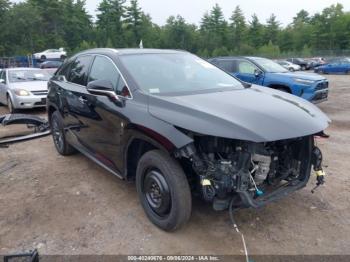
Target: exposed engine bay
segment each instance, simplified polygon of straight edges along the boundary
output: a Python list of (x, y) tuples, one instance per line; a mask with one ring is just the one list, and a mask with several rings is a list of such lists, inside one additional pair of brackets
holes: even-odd
[[(313, 136), (263, 143), (259, 143), (208, 136), (194, 135), (194, 143), (188, 146), (181, 151), (182, 157), (187, 157), (191, 162), (193, 171), (197, 176), (197, 190), (206, 201), (213, 202), (214, 209), (218, 210), (222, 210), (227, 208), (232, 199), (236, 199), (236, 207), (248, 206), (258, 207), (266, 201), (272, 200), (286, 194), (287, 191), (294, 191), (306, 185), (310, 175), (312, 162), (314, 158), (314, 149)], [(318, 154), (322, 154), (318, 148)], [(321, 162), (316, 164), (321, 165)], [(319, 156), (318, 159), (323, 158)]]

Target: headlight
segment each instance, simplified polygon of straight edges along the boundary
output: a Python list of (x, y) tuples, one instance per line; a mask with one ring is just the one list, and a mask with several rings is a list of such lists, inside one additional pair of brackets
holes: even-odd
[(294, 78), (294, 81), (298, 83), (306, 85), (310, 85), (316, 82), (313, 80), (302, 79), (298, 78)]
[(16, 91), (15, 89), (15, 94), (18, 96), (29, 96), (30, 94), (31, 93), (26, 90), (21, 89), (17, 89)]

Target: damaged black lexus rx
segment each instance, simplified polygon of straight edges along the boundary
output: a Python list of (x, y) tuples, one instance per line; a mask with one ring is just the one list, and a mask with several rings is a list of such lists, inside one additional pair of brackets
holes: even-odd
[(321, 170), (322, 154), (314, 144), (314, 136), (323, 134), (330, 121), (318, 108), (303, 99), (275, 90), (243, 83), (202, 59), (187, 52), (168, 50), (138, 49), (94, 49), (79, 53), (65, 62), (49, 82), (48, 111), (54, 144), (59, 154), (68, 155), (78, 150), (113, 174), (125, 180), (135, 180), (140, 201), (149, 219), (157, 226), (168, 231), (176, 230), (190, 218), (192, 197), (196, 195), (211, 203), (216, 210), (245, 207), (259, 207), (299, 189), (305, 186), (309, 179), (312, 167), (317, 171)]

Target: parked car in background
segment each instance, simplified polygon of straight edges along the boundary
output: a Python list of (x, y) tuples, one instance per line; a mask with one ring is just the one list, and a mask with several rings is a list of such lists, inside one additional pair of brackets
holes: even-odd
[(234, 76), (245, 82), (264, 86), (290, 93), (301, 97), (314, 103), (318, 103), (327, 99), (328, 95), (328, 80), (321, 76), (314, 74), (308, 74), (296, 72), (290, 72), (280, 65), (269, 59), (257, 57), (220, 57), (209, 59), (209, 61)]
[(56, 68), (56, 69), (60, 67), (62, 65), (62, 61), (46, 61), (42, 63), (41, 62), (40, 67), (41, 69)]
[(285, 60), (287, 60), (287, 61), (292, 63), (295, 64), (299, 65), (301, 68), (301, 70), (309, 70), (311, 65), (310, 64), (309, 62), (304, 59), (300, 58), (290, 58)]
[(309, 180), (312, 164), (315, 170), (322, 170), (320, 150), (314, 145), (314, 136), (322, 134), (330, 120), (315, 106), (304, 100), (286, 93), (254, 85), (248, 86), (199, 57), (183, 51), (144, 49), (95, 49), (82, 52), (67, 60), (49, 82), (47, 111), (55, 147), (60, 154), (69, 155), (78, 150), (119, 178), (135, 181), (140, 202), (148, 218), (157, 226), (164, 230), (171, 231), (178, 229), (190, 219), (192, 207), (192, 195), (200, 196), (217, 210), (245, 207), (259, 208), (304, 187)]
[(281, 60), (277, 60), (276, 62), (288, 70), (292, 72), (301, 70), (301, 67), (300, 66), (287, 61)]
[(49, 49), (42, 52), (37, 53), (33, 54), (34, 58), (43, 61), (47, 59), (60, 59), (62, 60), (66, 58), (67, 56), (66, 50), (65, 52), (63, 48), (59, 48), (61, 49)]
[(310, 69), (314, 69), (314, 68), (325, 64), (326, 63), (324, 58), (320, 57), (316, 58), (311, 58), (306, 61), (308, 61), (310, 65)]
[(326, 64), (316, 67), (314, 70), (315, 73), (326, 74), (349, 74), (350, 72), (350, 58), (336, 58), (334, 59), (328, 60)]
[(52, 76), (62, 64), (64, 62), (55, 60), (53, 61), (46, 61), (40, 64), (40, 68), (46, 71)]
[(27, 109), (39, 107), (46, 107), (47, 83), (50, 77), (50, 75), (45, 71), (41, 69), (29, 68), (11, 68), (9, 69), (2, 69), (0, 72), (0, 103), (8, 106), (10, 113), (14, 113), (18, 109)]

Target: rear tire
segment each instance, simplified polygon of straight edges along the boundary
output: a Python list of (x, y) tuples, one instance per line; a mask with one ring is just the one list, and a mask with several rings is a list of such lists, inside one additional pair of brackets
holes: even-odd
[(51, 122), (51, 130), (54, 144), (59, 154), (66, 156), (71, 155), (76, 152), (75, 148), (70, 145), (66, 140), (63, 124), (63, 121), (59, 111), (56, 111), (52, 114), (50, 124)]
[(294, 68), (289, 68), (290, 73), (291, 72), (294, 72), (295, 71)]
[(306, 66), (301, 66), (301, 70), (304, 71), (306, 70)]
[(138, 163), (136, 175), (136, 185), (139, 198), (145, 212), (151, 222), (160, 228), (166, 231), (175, 231), (185, 224), (189, 219), (191, 215), (192, 203), (191, 193), (187, 178), (179, 164), (172, 158), (161, 150), (153, 150), (144, 154), (141, 158)]

